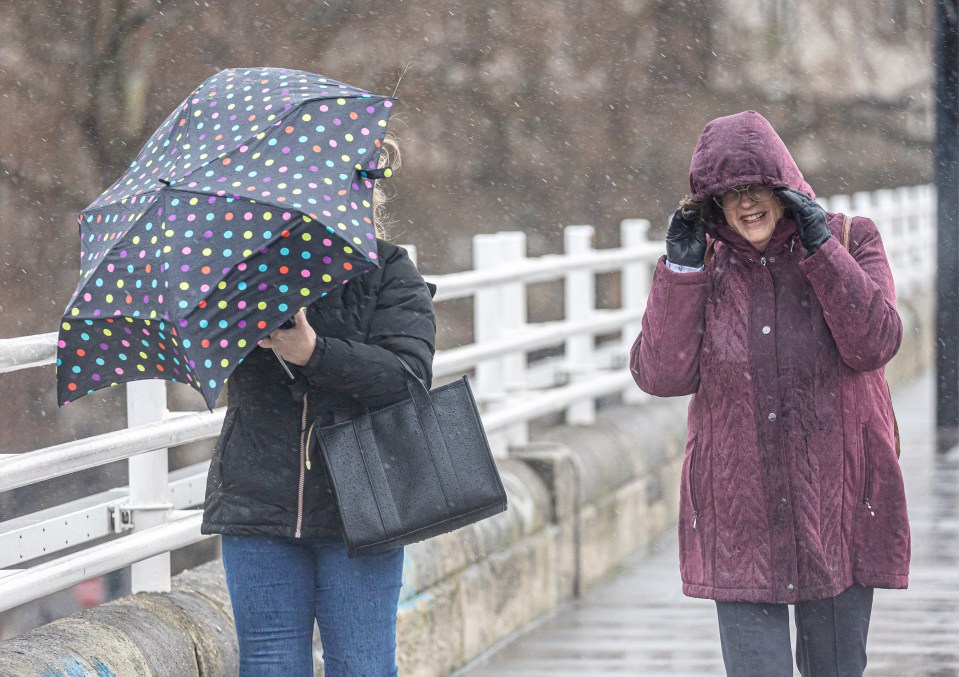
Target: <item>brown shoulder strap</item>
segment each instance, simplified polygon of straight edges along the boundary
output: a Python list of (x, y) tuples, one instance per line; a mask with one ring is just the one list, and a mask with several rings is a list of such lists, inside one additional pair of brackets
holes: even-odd
[[(893, 420), (893, 427), (895, 450), (898, 459), (901, 455), (901, 443), (900, 432), (896, 415), (894, 410), (892, 410)], [(892, 397), (888, 382), (886, 382), (888, 395), (891, 407)]]
[(709, 237), (707, 244), (704, 256), (704, 269), (711, 259), (713, 255), (714, 251), (715, 240)]
[(850, 250), (850, 238), (852, 219), (847, 215), (843, 215), (843, 223), (840, 240), (843, 247), (848, 251)]

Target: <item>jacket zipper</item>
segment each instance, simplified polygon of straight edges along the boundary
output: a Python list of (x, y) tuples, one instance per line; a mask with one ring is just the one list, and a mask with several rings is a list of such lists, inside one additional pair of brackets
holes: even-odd
[(867, 434), (866, 427), (862, 426), (862, 433), (863, 457), (864, 460), (863, 465), (864, 480), (863, 483), (863, 502), (869, 512), (870, 516), (876, 516), (871, 502), (871, 459), (867, 444)]
[(310, 469), (307, 451), (306, 438), (308, 413), (308, 394), (304, 394), (301, 418), (300, 447), (300, 468), (298, 494), (297, 519), (294, 538), (301, 538), (301, 533), (303, 518), (303, 514), (305, 483), (305, 472)]
[(695, 491), (695, 476), (696, 462), (698, 454), (698, 446), (694, 446), (691, 454), (689, 472), (688, 486), (691, 505), (693, 510), (692, 529), (697, 531), (698, 517), (698, 503)]

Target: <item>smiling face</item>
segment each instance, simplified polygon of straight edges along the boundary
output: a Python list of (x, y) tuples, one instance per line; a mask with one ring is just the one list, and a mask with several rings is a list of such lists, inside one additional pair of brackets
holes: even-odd
[(764, 252), (773, 234), (776, 224), (784, 214), (784, 209), (777, 198), (773, 197), (762, 201), (757, 201), (751, 198), (748, 193), (743, 192), (738, 205), (731, 208), (723, 207), (723, 212), (729, 225), (760, 252)]

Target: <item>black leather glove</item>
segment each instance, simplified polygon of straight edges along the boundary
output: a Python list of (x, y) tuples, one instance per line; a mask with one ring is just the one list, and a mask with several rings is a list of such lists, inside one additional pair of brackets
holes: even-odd
[(800, 240), (807, 251), (807, 257), (816, 253), (820, 248), (831, 236), (828, 226), (827, 216), (823, 208), (807, 195), (791, 188), (781, 188), (776, 190), (777, 195), (786, 210), (791, 213), (798, 225), (798, 232)]
[(703, 267), (706, 248), (706, 239), (705, 222), (700, 219), (698, 213), (686, 211), (679, 207), (674, 213), (669, 224), (666, 237), (667, 260), (672, 263), (689, 267)]

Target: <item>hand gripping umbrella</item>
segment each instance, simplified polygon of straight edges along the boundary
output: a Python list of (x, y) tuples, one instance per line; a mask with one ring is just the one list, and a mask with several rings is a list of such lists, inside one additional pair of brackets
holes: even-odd
[(211, 409), (232, 370), (262, 339), (297, 311), (353, 277), (378, 265), (372, 215), (373, 180), (390, 174), (377, 166), (392, 100), (307, 72), (274, 68), (226, 69), (203, 82), (160, 126), (125, 173), (79, 216), (82, 274), (60, 325), (57, 361), (58, 399), (61, 405), (94, 390), (132, 380), (157, 378), (186, 383), (199, 391)]

